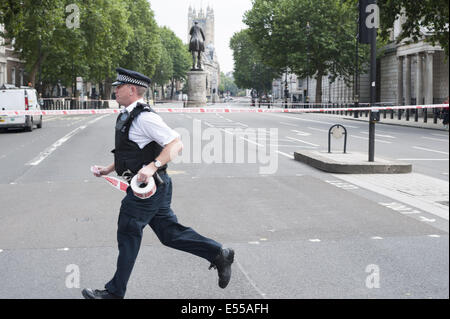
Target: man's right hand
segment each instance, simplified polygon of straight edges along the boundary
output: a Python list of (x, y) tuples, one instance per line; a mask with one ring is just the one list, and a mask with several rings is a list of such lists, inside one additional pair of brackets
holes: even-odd
[(114, 169), (114, 167), (111, 167), (111, 165), (107, 167), (99, 166), (94, 166), (92, 167), (92, 171), (94, 175), (94, 176), (99, 177), (106, 175), (109, 175)]

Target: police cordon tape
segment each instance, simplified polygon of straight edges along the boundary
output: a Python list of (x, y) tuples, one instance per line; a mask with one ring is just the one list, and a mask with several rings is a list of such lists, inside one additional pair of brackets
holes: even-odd
[[(168, 107), (162, 108), (152, 108), (159, 113), (307, 113), (341, 111), (384, 111), (414, 109), (436, 109), (449, 108), (449, 104), (435, 104), (431, 105), (422, 105), (400, 106), (378, 107), (354, 107), (332, 108), (294, 108), (290, 109), (282, 108), (263, 109), (257, 108), (253, 109), (245, 108), (228, 108), (224, 107), (220, 108), (214, 107), (192, 108), (172, 108)], [(116, 114), (120, 113), (121, 109), (85, 109), (81, 110), (52, 110), (30, 111), (4, 111), (0, 110), (0, 115), (18, 116), (29, 115), (45, 115), (85, 115), (108, 114)]]
[[(128, 188), (131, 187), (135, 196), (141, 199), (147, 199), (154, 195), (157, 189), (153, 178), (150, 179), (148, 184), (144, 184), (137, 181), (137, 174), (131, 181), (130, 185), (126, 182), (118, 178), (109, 176), (102, 176), (110, 185), (119, 190), (126, 193)], [(91, 172), (95, 174), (99, 174), (99, 169), (95, 166), (91, 166)]]

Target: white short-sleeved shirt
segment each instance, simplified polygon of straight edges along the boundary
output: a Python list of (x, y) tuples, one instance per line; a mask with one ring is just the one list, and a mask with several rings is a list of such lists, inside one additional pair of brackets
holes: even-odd
[[(133, 122), (129, 131), (129, 139), (137, 144), (142, 149), (148, 144), (154, 141), (163, 147), (171, 142), (175, 139), (181, 137), (178, 133), (170, 128), (162, 119), (158, 114), (151, 112), (142, 112)], [(138, 103), (145, 104), (144, 100), (140, 99), (127, 107), (126, 110), (130, 113)]]

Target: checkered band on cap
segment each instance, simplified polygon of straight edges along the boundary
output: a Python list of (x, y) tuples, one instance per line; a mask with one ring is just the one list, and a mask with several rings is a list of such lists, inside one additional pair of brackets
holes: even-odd
[(148, 88), (149, 84), (145, 81), (139, 80), (126, 75), (120, 74), (118, 74), (117, 81), (124, 83), (132, 84)]

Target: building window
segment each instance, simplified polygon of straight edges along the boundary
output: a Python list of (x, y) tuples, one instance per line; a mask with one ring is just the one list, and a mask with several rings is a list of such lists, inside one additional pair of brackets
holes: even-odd
[(2, 85), (6, 82), (5, 79), (5, 65), (1, 63), (0, 64), (0, 85)]
[(303, 86), (303, 80), (302, 79), (298, 79), (298, 88), (302, 88)]
[(16, 85), (16, 72), (15, 68), (11, 68), (11, 83), (12, 85)]

